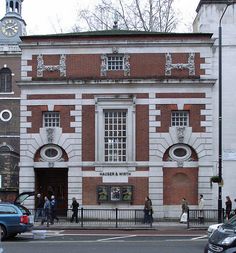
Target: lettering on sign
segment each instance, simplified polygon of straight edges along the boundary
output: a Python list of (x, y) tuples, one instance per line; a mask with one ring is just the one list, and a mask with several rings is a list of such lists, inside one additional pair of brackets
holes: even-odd
[(100, 172), (100, 176), (129, 176), (132, 174), (129, 172)]

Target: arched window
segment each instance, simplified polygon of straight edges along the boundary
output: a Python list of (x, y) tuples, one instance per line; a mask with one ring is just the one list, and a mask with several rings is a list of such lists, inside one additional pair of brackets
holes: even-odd
[(2, 68), (0, 71), (0, 91), (1, 93), (6, 92), (11, 92), (12, 90), (12, 73), (10, 69), (8, 68)]
[(13, 1), (10, 1), (10, 10), (12, 13), (14, 9), (14, 5)]
[(15, 7), (15, 12), (19, 13), (19, 4), (20, 3), (16, 2)]

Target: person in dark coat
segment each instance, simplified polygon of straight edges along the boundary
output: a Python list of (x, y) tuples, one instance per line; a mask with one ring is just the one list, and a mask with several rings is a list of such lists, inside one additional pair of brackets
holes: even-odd
[(44, 202), (42, 197), (40, 193), (38, 193), (36, 198), (35, 205), (35, 210), (36, 208), (35, 215), (35, 222), (39, 222), (38, 221), (40, 217), (42, 220), (43, 216), (43, 210)]
[(51, 203), (50, 201), (51, 207), (51, 224), (54, 224), (54, 220), (56, 219), (58, 223), (59, 219), (60, 218), (58, 218), (56, 213), (57, 203), (54, 195), (52, 195), (51, 198)]
[(226, 208), (226, 219), (228, 220), (230, 218), (230, 214), (232, 210), (232, 202), (229, 196), (226, 196), (226, 200), (225, 204)]
[(144, 208), (144, 223), (151, 223), (153, 221), (152, 214), (153, 214), (152, 203), (151, 199), (147, 196), (145, 199)]
[(75, 197), (73, 198), (72, 199), (72, 206), (71, 204), (72, 211), (72, 213), (73, 211), (72, 216), (70, 221), (73, 222), (75, 218), (76, 223), (78, 223), (78, 212), (79, 204), (76, 199)]

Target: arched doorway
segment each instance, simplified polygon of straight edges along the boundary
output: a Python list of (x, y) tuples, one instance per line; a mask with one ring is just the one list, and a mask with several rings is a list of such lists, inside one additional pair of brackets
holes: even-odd
[(198, 202), (198, 160), (196, 152), (189, 146), (184, 144), (176, 144), (167, 149), (162, 160), (167, 162), (163, 169), (163, 205), (180, 205), (182, 198), (186, 198), (189, 204), (196, 205)]
[(35, 170), (35, 187), (36, 193), (41, 193), (42, 196), (46, 196), (50, 198), (52, 194), (56, 196), (55, 197), (57, 201), (57, 211), (58, 215), (60, 215), (64, 216), (67, 214), (68, 198), (68, 169), (66, 168), (38, 168), (36, 169)]
[(68, 157), (64, 149), (57, 145), (53, 144), (48, 144), (43, 146), (36, 152), (34, 160), (35, 163), (39, 162), (44, 166), (35, 168), (35, 189), (36, 193), (41, 193), (42, 196), (46, 196), (50, 198), (53, 194), (55, 196), (57, 203), (57, 209), (58, 215), (63, 215), (63, 216), (67, 214), (68, 200), (68, 168), (64, 168), (63, 166), (59, 167), (55, 167), (56, 164), (62, 165), (65, 164), (64, 162), (68, 161)]

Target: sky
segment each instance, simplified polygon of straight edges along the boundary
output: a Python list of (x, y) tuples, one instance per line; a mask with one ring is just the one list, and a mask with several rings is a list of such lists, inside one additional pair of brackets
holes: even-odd
[[(27, 35), (44, 34), (50, 34), (58, 32), (71, 32), (71, 29), (76, 22), (76, 17), (78, 9), (86, 8), (90, 8), (100, 0), (24, 0), (22, 10), (22, 16), (25, 21), (27, 25)], [(195, 11), (200, 0), (175, 0), (174, 5), (177, 12), (182, 21), (177, 30), (177, 32), (189, 32), (187, 24), (191, 24), (194, 19), (196, 12)], [(4, 16), (6, 10), (5, 7), (5, 0), (0, 0), (0, 19)]]

